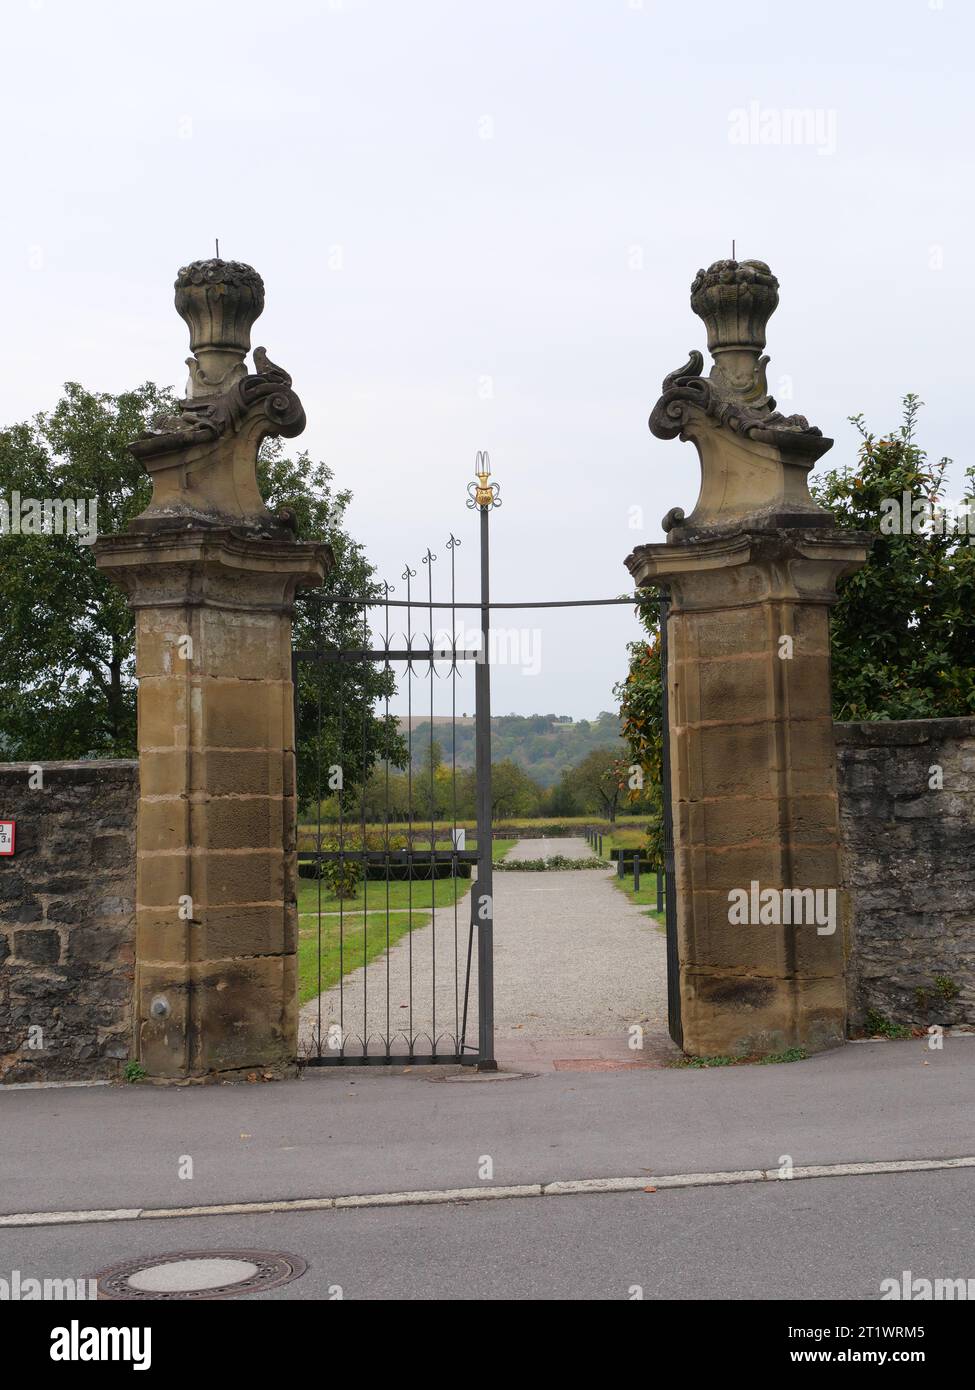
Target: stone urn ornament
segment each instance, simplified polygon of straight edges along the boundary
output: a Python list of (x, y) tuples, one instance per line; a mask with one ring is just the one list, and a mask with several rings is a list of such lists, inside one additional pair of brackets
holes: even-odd
[(264, 309), (264, 284), (256, 269), (243, 263), (213, 258), (194, 262), (180, 269), (175, 282), (175, 307), (190, 329), (189, 375), (185, 399), (179, 403), (178, 414), (157, 417), (151, 430), (128, 446), (152, 478), (153, 494), (149, 506), (131, 523), (130, 530), (149, 531), (192, 525), (230, 527), (250, 533), (277, 536), (294, 532), (294, 516), (286, 509), (276, 517), (266, 508), (257, 483), (257, 458), (261, 442), (268, 436), (295, 437), (305, 428), (305, 413), (287, 371), (270, 361), (263, 346), (253, 349), (254, 371), (246, 367), (252, 326)]

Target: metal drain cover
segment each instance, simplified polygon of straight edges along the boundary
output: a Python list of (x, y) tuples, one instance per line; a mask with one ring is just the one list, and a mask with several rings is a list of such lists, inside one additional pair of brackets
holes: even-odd
[(305, 1260), (291, 1254), (246, 1250), (208, 1251), (183, 1251), (156, 1256), (145, 1256), (114, 1265), (96, 1275), (99, 1298), (114, 1300), (194, 1300), (232, 1297), (276, 1288), (301, 1276), (308, 1269)]

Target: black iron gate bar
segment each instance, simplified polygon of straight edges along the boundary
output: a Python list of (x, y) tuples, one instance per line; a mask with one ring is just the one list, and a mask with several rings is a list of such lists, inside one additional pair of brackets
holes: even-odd
[[(548, 601), (510, 602), (506, 601), (490, 602), (486, 605), (472, 602), (442, 602), (434, 601), (432, 605), (422, 604), (437, 609), (481, 609), (486, 606), (489, 610), (618, 605), (638, 606), (641, 602), (639, 594), (605, 599)], [(418, 607), (417, 603), (404, 600), (364, 599), (357, 596), (330, 596), (328, 601), (336, 603), (352, 603), (366, 607)], [(450, 655), (450, 648), (444, 648), (444, 655)]]

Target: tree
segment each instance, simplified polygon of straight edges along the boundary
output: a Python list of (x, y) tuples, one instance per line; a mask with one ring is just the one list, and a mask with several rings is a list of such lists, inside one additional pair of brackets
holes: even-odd
[[(509, 759), (492, 762), (491, 775), (491, 815), (494, 822), (507, 818), (528, 817), (537, 814), (541, 796), (541, 788), (518, 764)], [(477, 786), (475, 769), (469, 768), (462, 772), (458, 769), (458, 802), (459, 814), (468, 817), (476, 813), (476, 798)]]
[[(10, 757), (22, 759), (134, 756), (136, 749), (132, 615), (123, 593), (96, 570), (91, 548), (70, 534), (5, 534), (0, 541), (0, 595), (5, 631), (0, 663), (0, 730)], [(9, 506), (15, 493), (30, 499), (88, 499), (97, 506), (96, 526), (103, 532), (119, 531), (147, 505), (152, 487), (140, 464), (127, 452), (126, 444), (145, 430), (156, 414), (173, 408), (172, 394), (149, 383), (117, 396), (92, 393), (70, 382), (55, 410), (0, 432), (0, 472)]]
[[(134, 622), (124, 594), (96, 569), (91, 547), (69, 534), (52, 534), (49, 528), (40, 534), (4, 534), (0, 539), (0, 597), (6, 633), (0, 657), (0, 741), (5, 757), (21, 759), (135, 756)], [(69, 382), (54, 410), (0, 431), (0, 471), (8, 510), (14, 493), (25, 499), (88, 499), (97, 505), (97, 531), (118, 532), (149, 503), (151, 482), (126, 447), (159, 415), (175, 411), (173, 392), (150, 383), (119, 395), (92, 392)], [(337, 560), (322, 591), (299, 591), (295, 609), (295, 646), (354, 646), (361, 636), (361, 608), (327, 601), (337, 593), (377, 593), (371, 564), (343, 526), (350, 493), (333, 491), (331, 470), (304, 454), (288, 459), (278, 441), (267, 441), (261, 452), (258, 476), (269, 508), (292, 507), (302, 538), (329, 542)], [(313, 674), (301, 672), (298, 739), (300, 788), (314, 786), (313, 770), (344, 761), (346, 793), (380, 755), (402, 760), (403, 748), (394, 724), (376, 713), (375, 705), (394, 692), (392, 675), (364, 661), (344, 672), (342, 715), (357, 738), (341, 737), (335, 725), (335, 684), (341, 679), (332, 663), (323, 678), (325, 719), (319, 734)], [(362, 713), (365, 717), (365, 744), (361, 738)]]
[[(916, 441), (917, 418), (922, 404), (916, 395), (907, 395), (900, 427), (879, 440), (867, 431), (861, 415), (850, 417), (861, 438), (856, 464), (828, 472), (811, 488), (818, 501), (833, 512), (837, 526), (875, 533), (876, 538), (866, 566), (841, 583), (839, 600), (833, 611), (831, 630), (834, 717), (839, 720), (884, 720), (972, 715), (975, 710), (975, 529), (970, 537), (939, 523), (945, 511), (945, 475), (950, 459), (932, 465)], [(899, 534), (887, 524), (896, 502), (899, 509), (905, 492), (919, 504), (907, 534)], [(975, 464), (965, 471), (965, 502), (975, 511)]]
[[(300, 661), (297, 666), (297, 768), (299, 803), (303, 808), (332, 795), (341, 796), (343, 816), (351, 819), (361, 814), (360, 788), (374, 766), (388, 759), (395, 768), (405, 766), (407, 753), (394, 716), (386, 713), (386, 702), (395, 694), (395, 673), (377, 661)], [(344, 519), (352, 495), (349, 490), (334, 490), (332, 470), (323, 462), (314, 462), (305, 450), (292, 459), (285, 454), (280, 440), (267, 440), (262, 448), (257, 474), (267, 506), (273, 511), (285, 506), (294, 510), (300, 539), (325, 541), (331, 548), (336, 562), (319, 589), (297, 591), (293, 624), (293, 647), (316, 651), (374, 647), (370, 634), (368, 602), (381, 599), (383, 590), (361, 544), (348, 535)]]
[(597, 749), (593, 750), (575, 766), (565, 771), (564, 780), (568, 789), (575, 792), (579, 803), (588, 811), (593, 811), (606, 816), (612, 824), (615, 820), (624, 789), (621, 779), (620, 761), (616, 750), (612, 748)]
[(584, 808), (580, 801), (576, 790), (569, 786), (566, 779), (566, 772), (565, 771), (554, 785), (545, 789), (540, 806), (540, 812), (543, 816), (560, 817), (573, 817), (583, 814)]
[(648, 854), (652, 862), (661, 863), (663, 858), (663, 798), (662, 775), (663, 731), (663, 685), (658, 598), (654, 592), (640, 606), (640, 616), (648, 632), (648, 640), (629, 644), (629, 670), (626, 679), (613, 689), (620, 702), (620, 718), (632, 765), (642, 770), (642, 790), (627, 787), (627, 799), (631, 804), (641, 801), (649, 806), (650, 816), (647, 828)]

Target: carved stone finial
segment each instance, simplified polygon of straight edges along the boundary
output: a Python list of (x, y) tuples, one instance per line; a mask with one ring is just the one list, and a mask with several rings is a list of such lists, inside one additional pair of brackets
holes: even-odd
[(781, 415), (767, 389), (766, 324), (778, 304), (778, 281), (765, 262), (722, 260), (697, 273), (691, 288), (691, 307), (705, 323), (713, 364), (707, 379), (703, 377), (704, 358), (698, 350), (691, 350), (687, 363), (665, 377), (661, 395), (650, 416), (650, 431), (660, 439), (680, 438), (695, 443), (702, 466), (701, 494), (692, 515), (678, 520), (669, 512), (669, 536), (675, 540), (702, 530), (753, 525), (825, 525), (832, 517), (809, 495), (807, 475), (814, 462), (833, 445), (802, 415)]
[(264, 309), (264, 286), (260, 275), (249, 265), (215, 259), (194, 262), (180, 269), (175, 282), (175, 307), (190, 329), (190, 345), (194, 356), (186, 361), (190, 371), (186, 398), (193, 399), (222, 394), (247, 374), (243, 359), (250, 348), (250, 330)]
[(723, 260), (714, 263), (706, 270), (699, 270), (691, 286), (691, 308), (705, 323), (708, 333), (708, 347), (711, 352), (732, 348), (749, 347), (761, 352), (766, 344), (766, 324), (778, 304), (778, 281), (766, 263), (755, 260), (743, 261)]
[(264, 308), (264, 286), (259, 273), (247, 264), (212, 259), (194, 262), (179, 270), (175, 285), (175, 307), (189, 327), (194, 356), (188, 359), (191, 380), (177, 414), (158, 417), (149, 433), (129, 444), (130, 451), (141, 461), (153, 480), (153, 496), (147, 509), (131, 523), (130, 530), (145, 531), (192, 525), (229, 526), (273, 535), (294, 534), (293, 518), (274, 517), (266, 508), (256, 479), (257, 453), (266, 436), (294, 437), (304, 430), (305, 415), (288, 373), (269, 359), (263, 347), (253, 349), (254, 371), (249, 373), (244, 359), (250, 347), (250, 329)]

